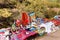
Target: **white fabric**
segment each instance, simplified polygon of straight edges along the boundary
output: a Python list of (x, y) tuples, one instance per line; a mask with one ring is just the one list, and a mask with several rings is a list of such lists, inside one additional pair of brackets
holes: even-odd
[(35, 26), (36, 25), (33, 25), (37, 23), (33, 22), (32, 21), (31, 26)]
[(30, 28), (30, 25), (26, 25), (26, 28)]
[[(9, 40), (9, 36), (6, 35), (9, 35), (9, 31), (6, 29), (2, 29), (0, 30), (4, 30), (4, 34), (0, 34), (0, 40)], [(7, 36), (7, 37), (6, 38), (6, 36)]]
[[(9, 35), (9, 31), (7, 29), (5, 32), (5, 36), (6, 35)], [(9, 36), (7, 36), (6, 39), (7, 40), (9, 40)]]
[(52, 28), (54, 24), (51, 22), (46, 22), (48, 23), (43, 23), (39, 26), (41, 27), (45, 27), (46, 31), (45, 29), (45, 32), (50, 33), (51, 32), (51, 28)]

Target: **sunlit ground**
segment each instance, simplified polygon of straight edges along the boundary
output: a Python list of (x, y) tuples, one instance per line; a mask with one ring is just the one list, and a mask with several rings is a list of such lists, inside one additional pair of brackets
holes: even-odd
[(42, 37), (38, 37), (34, 40), (60, 40), (60, 28), (59, 30), (49, 35), (47, 35)]

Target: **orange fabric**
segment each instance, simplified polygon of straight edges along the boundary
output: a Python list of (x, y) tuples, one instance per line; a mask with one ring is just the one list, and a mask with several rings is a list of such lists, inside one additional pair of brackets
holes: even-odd
[(26, 12), (23, 12), (22, 15), (22, 23), (24, 26), (28, 24), (29, 22), (29, 17)]

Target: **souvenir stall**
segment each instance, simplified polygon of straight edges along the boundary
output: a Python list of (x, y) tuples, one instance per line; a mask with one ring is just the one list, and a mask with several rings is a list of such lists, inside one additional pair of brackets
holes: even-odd
[[(15, 20), (14, 19), (14, 23), (13, 23), (11, 28), (6, 28), (0, 29), (0, 40), (27, 40), (29, 38), (36, 36), (36, 33), (38, 35), (39, 33), (39, 36), (43, 36), (46, 32), (48, 34), (54, 32), (60, 28), (56, 27), (60, 25), (60, 20), (58, 20), (57, 17), (53, 17), (56, 19), (49, 20), (46, 18), (42, 19), (44, 18), (37, 18), (36, 20), (35, 13), (33, 12), (29, 13), (29, 14), (25, 12), (22, 12), (22, 16), (21, 14), (22, 18)], [(59, 18), (60, 19), (60, 15)]]
[(32, 37), (36, 36), (36, 33), (38, 35), (39, 33), (39, 36), (43, 36), (46, 32), (48, 34), (54, 32), (58, 29), (60, 28), (56, 27), (56, 26), (60, 25), (60, 21), (55, 19), (51, 20), (49, 20), (46, 18), (42, 19), (44, 18), (39, 18), (35, 19), (35, 13), (33, 12), (28, 15), (28, 13), (24, 12), (22, 12), (22, 18), (20, 19), (14, 20), (14, 23), (13, 23), (11, 28), (10, 29), (6, 28), (0, 29), (0, 40), (28, 40), (26, 39), (31, 38), (32, 35)]
[[(36, 35), (37, 33), (33, 31), (34, 30), (33, 27), (29, 26), (29, 15), (27, 13), (24, 12), (22, 13), (22, 19), (21, 19), (22, 21), (21, 22), (18, 20), (16, 22), (15, 21), (13, 25), (14, 28), (13, 29), (16, 29), (12, 32), (11, 40), (19, 39), (18, 40), (25, 40), (28, 39), (30, 36), (33, 36)], [(20, 27), (20, 29), (17, 29), (18, 27)], [(21, 23), (21, 26), (20, 23)], [(28, 30), (28, 29), (30, 29)], [(29, 27), (30, 27), (30, 28)], [(27, 29), (27, 30), (26, 30)], [(32, 29), (33, 29), (33, 30)]]

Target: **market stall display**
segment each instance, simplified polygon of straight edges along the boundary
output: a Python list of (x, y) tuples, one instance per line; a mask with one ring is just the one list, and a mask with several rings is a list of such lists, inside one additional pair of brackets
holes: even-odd
[(50, 20), (46, 18), (40, 18), (42, 17), (35, 19), (35, 13), (33, 11), (32, 13), (28, 15), (26, 12), (22, 12), (22, 18), (20, 19), (14, 20), (14, 23), (13, 23), (11, 28), (6, 28), (0, 29), (0, 40), (26, 40), (30, 37), (33, 36), (34, 38), (34, 35), (39, 34), (39, 36), (43, 36), (46, 32), (48, 34), (54, 32), (59, 29), (57, 26), (60, 26), (60, 20), (59, 19), (60, 15), (59, 17), (57, 16), (54, 17), (55, 19)]

